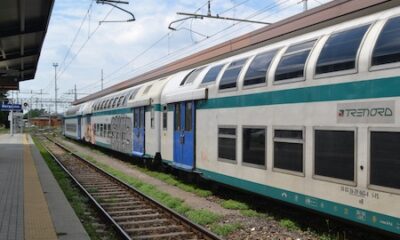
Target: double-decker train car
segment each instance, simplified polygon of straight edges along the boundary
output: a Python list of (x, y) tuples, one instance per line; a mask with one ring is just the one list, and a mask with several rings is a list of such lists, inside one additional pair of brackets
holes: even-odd
[[(181, 170), (199, 173), (204, 178), (296, 205), (400, 235), (400, 6), (392, 8), (302, 33), (215, 61), (203, 62), (201, 66), (183, 71), (112, 94), (95, 101), (91, 121), (96, 137), (95, 144), (136, 156), (151, 158), (158, 156), (164, 163)], [(119, 110), (102, 111), (103, 106), (112, 105), (123, 96)], [(113, 147), (111, 139), (123, 139), (123, 148)], [(67, 129), (68, 113), (66, 115), (65, 136), (79, 139)], [(113, 126), (107, 118), (119, 118)], [(75, 106), (68, 110), (72, 113), (80, 106)]]

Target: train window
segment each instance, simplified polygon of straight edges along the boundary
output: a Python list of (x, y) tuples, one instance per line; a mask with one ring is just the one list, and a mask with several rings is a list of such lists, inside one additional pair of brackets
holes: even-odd
[(278, 65), (275, 75), (275, 82), (292, 79), (299, 79), (304, 78), (305, 64), (308, 58), (310, 52), (316, 41), (312, 40), (304, 43), (294, 45), (289, 47), (281, 59)]
[(222, 160), (235, 161), (236, 161), (236, 128), (220, 127), (218, 130), (218, 158)]
[(217, 78), (220, 72), (224, 66), (225, 65), (218, 65), (213, 67), (207, 72), (202, 81), (202, 84), (207, 83), (214, 82)]
[(274, 168), (295, 172), (303, 173), (303, 144), (304, 146), (303, 131), (301, 130), (275, 130), (274, 133)]
[(146, 95), (150, 90), (152, 86), (152, 84), (148, 86), (147, 86), (144, 91), (143, 94), (144, 95)]
[(377, 186), (380, 186), (390, 188), (400, 189), (400, 132), (376, 131), (371, 131), (370, 136), (370, 184)]
[(315, 146), (314, 149), (314, 175), (331, 178), (354, 182), (355, 178), (355, 131), (333, 130), (315, 130), (314, 135)]
[(180, 85), (180, 86), (188, 84), (190, 84), (195, 80), (205, 67), (201, 67), (201, 68), (196, 69), (192, 71), (188, 74), (187, 75), (183, 80)]
[(388, 20), (383, 29), (377, 41), (373, 52), (372, 61), (372, 66), (378, 65), (400, 62), (400, 17), (396, 17)]
[(356, 56), (362, 40), (364, 36), (370, 25), (365, 25), (363, 26), (344, 31), (332, 34), (327, 41), (324, 46), (319, 56), (317, 63), (316, 70), (316, 74), (321, 74), (333, 72), (346, 70), (355, 69), (356, 65)]
[(145, 126), (145, 109), (146, 108), (142, 107), (140, 109), (140, 128), (144, 128)]
[(176, 131), (180, 131), (181, 125), (181, 110), (180, 103), (177, 103), (176, 105), (175, 103), (174, 119), (174, 130)]
[(185, 116), (185, 131), (191, 131), (192, 129), (192, 110), (193, 106), (192, 102), (188, 102), (186, 103)]
[(122, 105), (123, 102), (124, 96), (121, 96), (118, 98), (117, 107), (123, 106)]
[(129, 97), (129, 101), (130, 100), (134, 99), (139, 89), (140, 88), (135, 88), (137, 89), (134, 89), (131, 93)]
[(134, 128), (139, 128), (139, 124), (140, 120), (139, 121), (140, 116), (140, 112), (139, 108), (135, 108), (134, 111)]
[(236, 88), (237, 84), (237, 80), (242, 69), (247, 60), (248, 59), (239, 59), (241, 60), (233, 61), (224, 72), (221, 78), (219, 89), (221, 90), (223, 89)]
[(265, 83), (266, 81), (266, 75), (270, 65), (277, 51), (275, 50), (259, 54), (254, 58), (249, 67), (244, 78), (244, 86), (246, 86), (256, 84)]
[(154, 128), (155, 126), (155, 121), (154, 123), (155, 119), (155, 115), (154, 106), (150, 106), (150, 122), (151, 128)]
[(166, 130), (167, 130), (168, 116), (168, 110), (167, 105), (164, 105), (163, 108), (163, 129)]
[(245, 163), (257, 165), (261, 166), (265, 166), (265, 158), (266, 136), (266, 132), (265, 128), (243, 128), (243, 162)]
[(114, 98), (113, 97), (112, 102), (111, 108), (115, 108), (116, 107), (116, 103), (118, 98)]

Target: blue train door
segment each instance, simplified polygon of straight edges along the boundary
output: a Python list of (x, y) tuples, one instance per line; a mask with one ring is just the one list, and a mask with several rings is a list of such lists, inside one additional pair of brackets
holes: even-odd
[(194, 139), (195, 117), (195, 105), (193, 101), (177, 103), (174, 106), (174, 160), (174, 165), (180, 168), (188, 170), (192, 170), (194, 167), (194, 154), (195, 150), (194, 145)]
[(134, 109), (134, 118), (133, 139), (133, 154), (137, 156), (143, 156), (145, 152), (145, 107), (139, 107)]
[(79, 141), (81, 138), (81, 122), (82, 120), (81, 119), (83, 118), (79, 117), (78, 118), (78, 125), (77, 126), (78, 130), (77, 128), (78, 137)]

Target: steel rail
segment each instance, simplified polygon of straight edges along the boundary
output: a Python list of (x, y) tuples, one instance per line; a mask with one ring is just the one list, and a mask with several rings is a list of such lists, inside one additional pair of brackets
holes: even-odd
[[(47, 140), (54, 144), (75, 158), (81, 161), (94, 170), (115, 183), (138, 195), (142, 199), (151, 205), (160, 210), (165, 214), (182, 225), (186, 229), (199, 237), (209, 240), (221, 240), (221, 238), (215, 234), (211, 232), (205, 228), (191, 221), (185, 217), (171, 209), (165, 206), (156, 200), (146, 195), (139, 190), (131, 186), (108, 173), (103, 170), (87, 160), (74, 153), (66, 147), (54, 140), (46, 136), (44, 136)], [(53, 153), (52, 154), (46, 146), (45, 148), (57, 162), (71, 177), (96, 206), (100, 209), (101, 213), (106, 217), (106, 219), (112, 223), (119, 235), (120, 235), (125, 239), (131, 239), (128, 233), (125, 232), (122, 228), (112, 217), (97, 201), (79, 182), (61, 162)]]

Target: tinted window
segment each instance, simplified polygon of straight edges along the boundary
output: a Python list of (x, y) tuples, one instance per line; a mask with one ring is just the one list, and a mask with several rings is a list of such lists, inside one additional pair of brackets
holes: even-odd
[(370, 184), (381, 186), (400, 189), (400, 132), (371, 132), (370, 153), (370, 159), (371, 163), (370, 170)]
[(181, 127), (181, 116), (180, 103), (176, 103), (178, 104), (175, 104), (174, 119), (174, 127), (175, 131), (182, 130), (180, 129)]
[[(236, 129), (234, 128), (219, 128), (218, 145), (218, 157), (222, 159), (236, 161)], [(221, 134), (221, 132), (229, 133), (233, 133), (231, 134)]]
[(150, 90), (152, 86), (153, 85), (150, 85), (146, 87), (143, 93), (143, 95), (147, 94)]
[(145, 126), (145, 109), (146, 108), (142, 107), (140, 109), (140, 128), (144, 128)]
[(310, 41), (289, 47), (280, 61), (275, 74), (275, 81), (279, 81), (289, 79), (300, 78), (304, 77), (304, 68), (306, 61), (313, 46), (315, 42), (315, 40)]
[(135, 108), (134, 111), (134, 128), (139, 128), (140, 118), (140, 110), (139, 108)]
[(315, 175), (317, 175), (351, 181), (354, 181), (355, 147), (354, 131), (339, 131), (317, 130), (315, 132), (315, 171), (314, 169)]
[(192, 111), (193, 105), (192, 107), (192, 102), (188, 102), (186, 103), (185, 116), (185, 131), (191, 131), (192, 129)]
[(199, 68), (192, 71), (187, 75), (181, 83), (180, 85), (189, 84), (193, 82), (198, 76), (204, 68), (204, 67), (200, 68)]
[(223, 74), (221, 78), (219, 89), (223, 89), (234, 88), (237, 86), (237, 80), (243, 66), (246, 63), (247, 59), (243, 59), (232, 62), (231, 64), (230, 64)]
[(274, 57), (276, 53), (276, 50), (257, 55), (251, 63), (248, 69), (244, 78), (244, 86), (262, 83), (266, 83), (266, 75), (271, 62)]
[(205, 83), (214, 82), (217, 78), (220, 72), (224, 65), (217, 65), (219, 66), (212, 67), (207, 73), (203, 79), (202, 83)]
[(163, 129), (167, 129), (167, 125), (168, 117), (167, 119), (168, 115), (168, 109), (166, 105), (164, 106), (163, 107)]
[(243, 131), (243, 162), (253, 164), (265, 166), (265, 132), (266, 132), (264, 128), (257, 129), (255, 128), (244, 128)]
[(274, 168), (277, 168), (292, 171), (299, 172), (303, 172), (303, 140), (298, 138), (300, 134), (302, 138), (302, 131), (294, 130), (275, 130), (274, 145)]
[(396, 62), (400, 62), (400, 17), (395, 17), (397, 18), (390, 19), (385, 25), (377, 41), (373, 54), (372, 61), (372, 65), (378, 65), (392, 63)]
[(327, 41), (324, 46), (318, 59), (316, 70), (316, 74), (320, 74), (351, 69), (354, 69), (355, 67), (356, 58), (359, 47), (364, 35), (369, 27), (369, 25), (364, 26), (337, 33), (332, 34)]
[(138, 88), (134, 89), (130, 94), (129, 99), (130, 100), (134, 99), (139, 89), (140, 88)]

